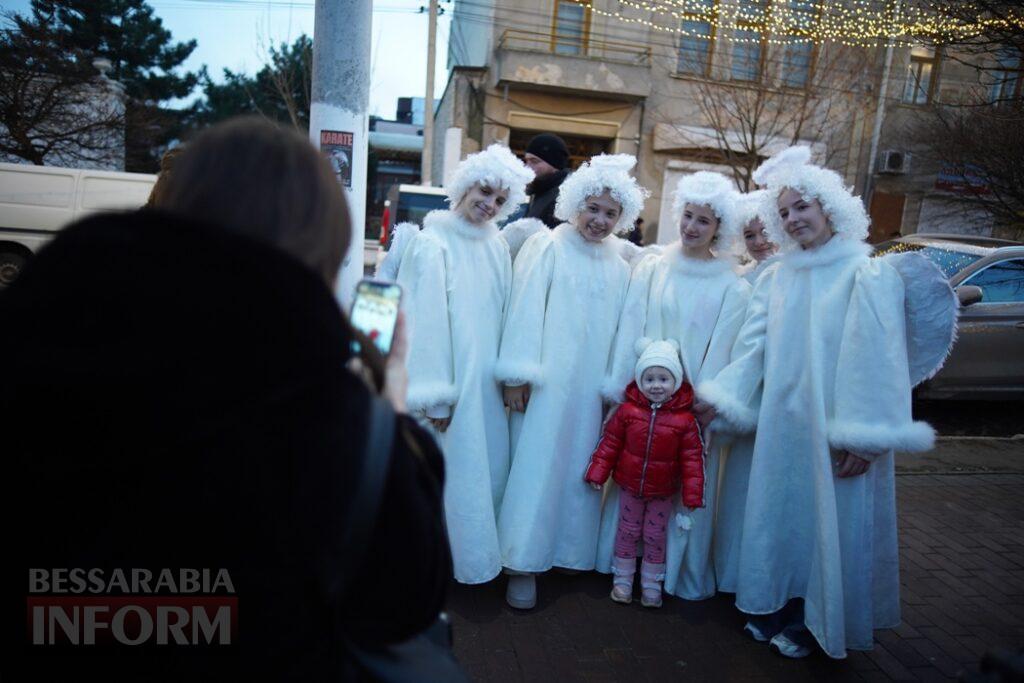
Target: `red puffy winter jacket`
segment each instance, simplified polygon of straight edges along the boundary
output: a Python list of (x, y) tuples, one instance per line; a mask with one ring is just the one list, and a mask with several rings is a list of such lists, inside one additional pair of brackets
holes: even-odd
[(679, 492), (681, 479), (683, 504), (692, 508), (704, 506), (704, 475), (703, 446), (698, 425), (690, 409), (693, 401), (692, 387), (687, 382), (666, 402), (655, 409), (633, 381), (626, 389), (626, 400), (608, 422), (585, 476), (587, 482), (603, 484), (612, 472), (615, 482), (634, 495), (641, 497), (657, 497), (674, 495)]

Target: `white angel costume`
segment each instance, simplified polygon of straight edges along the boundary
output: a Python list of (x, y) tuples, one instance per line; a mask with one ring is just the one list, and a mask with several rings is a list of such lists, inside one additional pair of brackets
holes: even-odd
[[(456, 580), (471, 584), (492, 580), (502, 569), (495, 521), (509, 469), (508, 424), (499, 386), (494, 375), (504, 315), (511, 289), (511, 261), (506, 243), (499, 236), (494, 221), (474, 226), (452, 211), (435, 211), (425, 216), (424, 229), (413, 237), (400, 260), (397, 282), (402, 286), (409, 330), (409, 374), (408, 405), (411, 412), (434, 418), (452, 417), (447, 431), (437, 434), (446, 462), (445, 509)], [(511, 190), (504, 213), (519, 205), (531, 173), (505, 148), (495, 146), (469, 157), (457, 168), (447, 189), (449, 200), (454, 206), (475, 183)]]
[[(726, 446), (721, 452), (721, 458), (714, 526), (713, 555), (717, 587), (720, 592), (735, 593), (739, 562), (739, 552), (754, 443), (754, 433), (734, 437), (725, 441)], [(755, 218), (767, 225), (774, 207), (767, 199), (767, 191), (759, 190), (742, 195), (738, 203), (736, 219), (741, 231)], [(740, 274), (752, 287), (759, 277), (779, 256), (773, 256), (762, 261), (751, 264)]]
[(558, 567), (582, 570), (594, 569), (602, 493), (593, 490), (582, 478), (601, 433), (602, 419), (601, 389), (606, 378), (610, 353), (629, 280), (629, 268), (613, 235), (597, 243), (585, 240), (573, 223), (588, 198), (607, 191), (623, 207), (616, 226), (632, 226), (642, 206), (645, 192), (628, 173), (636, 159), (630, 155), (598, 156), (577, 170), (561, 186), (554, 215), (567, 222), (529, 237), (515, 259), (511, 304), (506, 318), (496, 375), (499, 381), (510, 386), (529, 384), (531, 391), (526, 413), (510, 413), (513, 450), (511, 470), (497, 525), (504, 566), (514, 571), (534, 573)]
[[(711, 206), (719, 219), (717, 257), (706, 261), (684, 257), (680, 243), (667, 246), (664, 253), (645, 256), (633, 272), (614, 347), (611, 374), (604, 390), (607, 399), (621, 402), (622, 393), (632, 376), (637, 357), (633, 346), (639, 337), (677, 340), (687, 381), (696, 387), (700, 381), (712, 378), (729, 362), (732, 347), (745, 315), (751, 286), (735, 273), (730, 251), (739, 231), (730, 208), (737, 197), (729, 181), (717, 173), (699, 172), (681, 179), (675, 198), (675, 213), (678, 220), (686, 203)], [(711, 555), (720, 448), (712, 439), (705, 453), (705, 507), (688, 514), (680, 501), (676, 500), (676, 523), (670, 523), (666, 551), (665, 591), (680, 597), (696, 600), (712, 597), (717, 589)], [(597, 570), (610, 573), (618, 516), (617, 487), (612, 486), (605, 502), (598, 551)]]
[[(929, 450), (935, 436), (928, 425), (911, 420), (911, 385), (936, 369), (951, 344), (955, 322), (955, 300), (948, 286), (932, 304), (938, 313), (920, 327), (932, 340), (913, 363), (907, 353), (922, 350), (908, 345), (908, 320), (915, 324), (904, 281), (893, 261), (869, 258), (870, 247), (862, 242), (868, 223), (861, 202), (846, 191), (838, 174), (806, 164), (809, 153), (790, 150), (768, 162), (760, 175), (774, 198), (786, 187), (819, 200), (836, 233), (824, 246), (802, 251), (784, 232), (776, 214), (767, 227), (784, 254), (759, 279), (731, 362), (718, 376), (699, 385), (698, 391), (735, 430), (756, 433), (740, 550), (736, 590), (738, 609), (751, 614), (773, 614), (793, 598), (804, 598), (804, 623), (829, 657), (844, 658), (848, 649), (871, 649), (874, 630), (899, 624), (899, 587), (893, 452)], [(846, 449), (874, 456), (866, 474), (842, 479), (835, 477), (837, 454)]]

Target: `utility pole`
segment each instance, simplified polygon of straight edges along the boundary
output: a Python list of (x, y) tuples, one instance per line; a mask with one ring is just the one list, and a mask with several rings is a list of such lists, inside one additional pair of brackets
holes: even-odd
[(315, 7), (310, 121), (309, 133), (312, 143), (328, 156), (344, 189), (352, 223), (351, 243), (338, 277), (335, 293), (343, 307), (347, 309), (353, 297), (356, 283), (363, 275), (364, 244), (368, 149), (368, 104), (370, 79), (372, 0), (316, 0)]
[(432, 186), (432, 159), (434, 127), (434, 85), (436, 32), (438, 11), (438, 0), (430, 0), (429, 8), (426, 89), (424, 101), (423, 151), (421, 157), (421, 184), (425, 186)]
[[(878, 91), (874, 121), (869, 152), (868, 165), (865, 178), (863, 196), (869, 212), (874, 186), (874, 177), (882, 124), (885, 116), (886, 100), (894, 50), (895, 40), (890, 37), (887, 42), (880, 85)], [(900, 9), (900, 0), (896, 0), (893, 5), (893, 25), (898, 20)]]

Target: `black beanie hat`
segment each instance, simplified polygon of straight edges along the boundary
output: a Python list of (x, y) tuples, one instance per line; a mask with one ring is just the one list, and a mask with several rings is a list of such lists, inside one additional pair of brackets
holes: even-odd
[(531, 139), (526, 149), (526, 153), (535, 155), (558, 170), (568, 167), (569, 153), (566, 144), (559, 136), (551, 133), (542, 133)]

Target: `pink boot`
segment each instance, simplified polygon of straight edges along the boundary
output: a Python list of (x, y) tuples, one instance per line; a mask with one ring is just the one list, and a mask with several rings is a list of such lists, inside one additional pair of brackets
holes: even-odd
[(636, 570), (636, 562), (635, 558), (622, 558), (615, 556), (612, 563), (613, 579), (613, 588), (611, 592), (611, 599), (622, 604), (629, 604), (632, 600), (634, 574)]
[(641, 586), (642, 590), (641, 603), (642, 607), (658, 607), (662, 606), (662, 585), (665, 575), (665, 564), (652, 564), (644, 560), (641, 565)]

